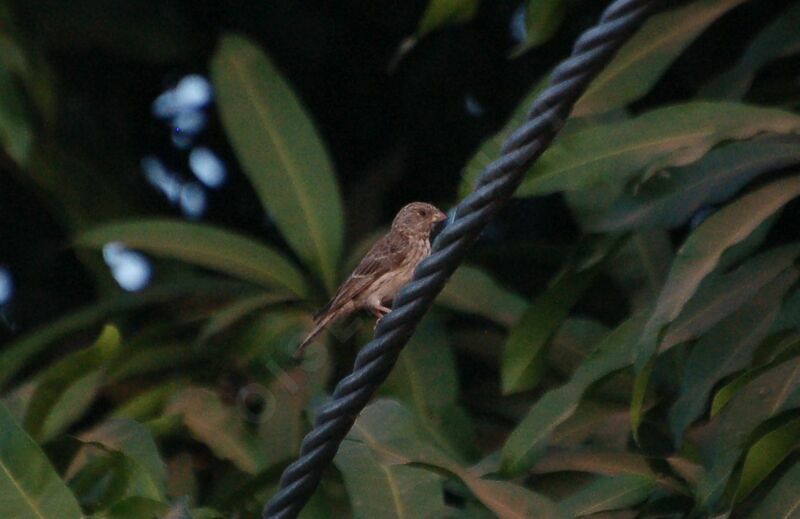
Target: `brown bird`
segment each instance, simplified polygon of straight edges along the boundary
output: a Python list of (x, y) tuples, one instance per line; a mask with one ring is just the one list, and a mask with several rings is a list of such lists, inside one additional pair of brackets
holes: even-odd
[(378, 321), (391, 310), (387, 305), (391, 303), (396, 294), (411, 278), (414, 270), (421, 260), (431, 254), (430, 235), (437, 223), (447, 219), (447, 215), (432, 205), (420, 202), (413, 202), (403, 207), (394, 218), (390, 231), (376, 242), (347, 279), (339, 288), (333, 298), (314, 318), (314, 328), (296, 350), (295, 357), (301, 356), (304, 350), (324, 329), (327, 325), (358, 310), (366, 309), (378, 318)]

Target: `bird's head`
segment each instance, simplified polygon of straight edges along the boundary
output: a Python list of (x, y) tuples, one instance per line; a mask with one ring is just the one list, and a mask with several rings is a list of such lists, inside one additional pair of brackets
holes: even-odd
[(429, 236), (436, 224), (447, 219), (447, 215), (433, 205), (421, 202), (413, 202), (403, 207), (396, 216), (392, 224), (392, 230), (396, 230), (405, 234), (414, 235), (420, 235)]

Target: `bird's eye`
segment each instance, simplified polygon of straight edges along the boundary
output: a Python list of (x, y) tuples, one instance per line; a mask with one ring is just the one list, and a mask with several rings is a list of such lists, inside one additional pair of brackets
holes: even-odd
[(426, 216), (427, 214), (426, 210), (422, 209), (421, 208), (418, 212), (420, 216)]

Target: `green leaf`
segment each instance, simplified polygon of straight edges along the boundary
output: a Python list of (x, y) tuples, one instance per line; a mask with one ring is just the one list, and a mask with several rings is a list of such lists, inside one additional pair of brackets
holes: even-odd
[(749, 365), (755, 349), (768, 334), (772, 323), (778, 314), (783, 297), (798, 277), (798, 270), (791, 266), (761, 290), (757, 295), (738, 310), (722, 321), (701, 338), (691, 351), (687, 360), (679, 397), (670, 411), (669, 418), (671, 430), (674, 440), (679, 444), (685, 430), (702, 412), (714, 386), (726, 376)]
[(399, 399), (420, 416), (432, 415), (438, 409), (456, 402), (458, 398), (458, 382), (454, 356), (447, 343), (447, 335), (441, 323), (431, 319), (426, 319), (421, 324), (399, 357), (396, 365), (383, 387), (389, 395)]
[[(41, 122), (43, 126), (48, 127), (55, 123), (56, 99), (54, 75), (49, 64), (35, 38), (31, 38), (27, 31), (29, 27), (22, 28), (25, 24), (21, 24), (16, 12), (12, 7), (7, 5), (0, 7), (0, 21), (5, 29), (0, 37), (0, 61), (3, 67), (24, 86), (24, 93), (31, 102), (31, 111), (35, 109), (37, 122)], [(14, 100), (4, 97), (0, 103)], [(16, 108), (24, 111), (25, 107), (24, 103)]]
[(674, 228), (682, 225), (702, 206), (715, 204), (725, 201), (758, 175), (792, 165), (800, 162), (800, 140), (794, 137), (771, 136), (747, 141), (730, 143), (713, 150), (700, 160), (688, 166), (669, 170), (663, 174), (655, 175), (638, 184), (628, 187), (607, 212), (587, 221), (586, 226), (588, 230), (599, 232), (648, 228)]
[(665, 458), (665, 460), (673, 471), (690, 485), (690, 487), (695, 487), (704, 474), (704, 470), (703, 467), (694, 461), (682, 456), (674, 455)]
[(143, 479), (145, 484), (149, 486), (148, 495), (143, 496), (163, 500), (166, 494), (166, 484), (167, 476), (165, 466), (161, 458), (156, 444), (147, 428), (135, 421), (122, 419), (113, 419), (105, 422), (80, 436), (79, 439), (86, 444), (92, 444), (101, 446), (108, 451), (121, 453), (128, 457), (144, 475)]
[(307, 295), (307, 287), (301, 273), (285, 258), (275, 250), (248, 237), (208, 225), (190, 223), (174, 220), (145, 219), (112, 223), (100, 226), (80, 235), (75, 239), (78, 245), (100, 249), (109, 242), (120, 242), (129, 247), (160, 256), (177, 259), (226, 274), (238, 279), (255, 283), (271, 288), (284, 289), (301, 298)]
[[(342, 447), (349, 442), (368, 446), (376, 459), (384, 467), (412, 464), (422, 467), (433, 467), (447, 472), (459, 478), (480, 501), (498, 517), (519, 519), (525, 517), (534, 517), (546, 519), (558, 517), (551, 501), (529, 490), (509, 482), (484, 479), (475, 471), (464, 468), (426, 440), (425, 435), (417, 428), (412, 415), (398, 403), (393, 401), (378, 400), (366, 408), (360, 415)], [(337, 454), (335, 461), (340, 470), (346, 470)]]
[[(591, 445), (601, 448), (621, 450), (626, 447), (630, 434), (629, 408), (620, 404), (612, 405), (606, 403), (584, 399), (573, 415), (559, 425), (553, 432), (551, 438), (552, 447), (566, 449), (579, 445)], [(538, 468), (544, 461), (540, 461), (536, 466)], [(553, 449), (558, 453), (558, 449)]]
[(608, 328), (596, 320), (576, 317), (570, 317), (563, 322), (553, 337), (547, 351), (547, 359), (548, 365), (562, 374), (571, 375), (591, 352), (594, 347), (604, 339), (609, 330)]
[(262, 203), (291, 247), (321, 278), (330, 292), (334, 289), (342, 250), (343, 232), (342, 206), (332, 166), (318, 132), (295, 94), (268, 57), (254, 44), (242, 36), (228, 35), (221, 39), (210, 66), (221, 118), (236, 155)]
[(125, 355), (110, 363), (107, 369), (106, 380), (111, 383), (117, 382), (139, 376), (184, 368), (189, 365), (203, 361), (202, 357), (194, 350), (181, 342), (176, 343), (145, 345), (137, 345), (129, 350)]
[(15, 79), (6, 67), (0, 64), (0, 142), (6, 154), (21, 167), (25, 167), (28, 163), (32, 150), (34, 138), (31, 116), (28, 109), (27, 101)]
[(643, 114), (630, 120), (594, 125), (585, 129), (565, 134), (541, 156), (528, 173), (515, 196), (543, 195), (561, 191), (584, 190), (606, 185), (622, 185), (636, 174), (644, 170), (654, 170), (690, 164), (704, 156), (714, 145), (727, 140), (745, 140), (763, 132), (790, 133), (800, 130), (800, 116), (785, 111), (726, 102), (711, 103), (694, 102), (663, 107)]
[(185, 387), (185, 383), (177, 380), (171, 380), (171, 381), (145, 389), (118, 405), (110, 415), (111, 419), (128, 419), (142, 422), (156, 418), (160, 415), (166, 403), (177, 393)]
[(454, 355), (448, 344), (446, 332), (441, 323), (429, 318), (424, 320), (401, 353), (395, 366), (379, 392), (401, 401), (406, 407), (414, 412), (420, 424), (447, 453), (458, 459), (462, 453), (474, 448), (474, 439), (471, 433), (471, 424), (465, 412), (457, 406), (458, 396), (458, 380)]
[(749, 517), (756, 518), (779, 518), (788, 519), (794, 517), (798, 509), (800, 509), (800, 462), (798, 462), (787, 471), (765, 497), (758, 503), (753, 512)]
[(720, 275), (711, 274), (698, 288), (696, 293), (683, 307), (677, 319), (670, 324), (665, 333), (661, 348), (666, 349), (681, 343), (698, 337), (711, 327), (749, 301), (761, 290), (789, 268), (800, 254), (800, 245), (792, 244), (770, 250), (750, 259), (731, 272)]
[(169, 506), (165, 503), (156, 500), (140, 497), (130, 497), (117, 502), (108, 509), (91, 516), (91, 519), (161, 519), (169, 510)]
[(668, 273), (670, 265), (674, 256), (669, 235), (666, 231), (655, 229), (632, 232), (614, 257), (609, 260), (607, 269), (617, 285), (626, 293), (632, 311), (637, 312), (650, 306), (656, 298)]
[(712, 23), (726, 12), (744, 2), (744, 0), (699, 0), (677, 9), (652, 16), (642, 27), (620, 50), (611, 62), (590, 85), (573, 110), (573, 116), (583, 116), (624, 106), (646, 94), (655, 84), (676, 58)]
[(476, 314), (508, 327), (515, 322), (523, 312), (526, 304), (523, 298), (515, 293), (501, 286), (485, 272), (475, 267), (463, 266), (456, 270), (436, 300), (438, 304), (458, 311)]
[(604, 339), (574, 373), (569, 383), (547, 393), (536, 403), (512, 432), (502, 450), (502, 473), (509, 475), (516, 475), (524, 472), (533, 466), (544, 453), (555, 428), (569, 418), (575, 411), (586, 390), (590, 385), (612, 373), (630, 365), (637, 338), (644, 323), (644, 315), (638, 315), (624, 322)]
[(41, 519), (45, 518), (62, 519), (79, 519), (83, 516), (77, 501), (58, 475), (40, 448), (11, 417), (5, 407), (0, 403), (0, 469), (0, 496), (0, 516), (18, 519)]
[(709, 413), (711, 418), (716, 417), (725, 407), (735, 395), (738, 391), (754, 378), (753, 370), (748, 370), (737, 376), (732, 380), (724, 385), (717, 391), (712, 400)]
[(187, 283), (183, 282), (151, 287), (136, 293), (128, 293), (108, 298), (96, 304), (87, 306), (38, 328), (7, 345), (0, 351), (0, 386), (5, 385), (27, 361), (54, 343), (72, 333), (87, 329), (115, 314), (153, 304), (167, 301), (186, 296), (201, 297), (210, 293), (215, 295), (235, 293), (241, 294), (243, 286), (237, 283), (215, 281), (203, 281), (195, 279)]
[(321, 388), (315, 388), (314, 384), (319, 383), (315, 376), (320, 369), (314, 370), (315, 365), (307, 365), (275, 373), (275, 378), (266, 388), (255, 384), (248, 385), (240, 390), (240, 409), (244, 412), (241, 396), (246, 394), (264, 399), (264, 409), (258, 414), (248, 415), (252, 422), (258, 422), (258, 437), (261, 443), (269, 447), (268, 467), (272, 467), (277, 463), (288, 461), (297, 456), (302, 439), (307, 430), (307, 423), (305, 412), (311, 398), (321, 392)]
[(501, 146), (508, 136), (525, 121), (530, 105), (538, 95), (545, 83), (539, 80), (539, 83), (516, 107), (501, 130), (491, 137), (483, 142), (467, 163), (462, 173), (462, 179), (459, 190), (460, 197), (466, 197), (475, 187), (478, 177), (489, 164), (500, 156)]
[(745, 458), (740, 477), (734, 496), (734, 503), (738, 503), (745, 499), (760, 483), (764, 481), (767, 477), (796, 447), (800, 433), (800, 419), (797, 418), (770, 431), (760, 438), (749, 450)]
[(636, 475), (621, 475), (610, 477), (599, 477), (587, 486), (559, 503), (557, 508), (567, 517), (579, 517), (611, 510), (622, 509), (632, 507), (647, 499), (656, 487), (655, 478)]
[(530, 49), (538, 46), (550, 40), (557, 30), (563, 21), (566, 11), (566, 0), (528, 0), (525, 6), (525, 19), (527, 34), (526, 40), (513, 51), (512, 55), (516, 56)]
[(163, 500), (163, 495), (154, 483), (151, 476), (132, 458), (120, 451), (107, 449), (101, 443), (84, 446), (67, 471), (70, 487), (78, 497), (84, 509), (91, 512), (106, 510), (115, 503), (131, 497), (141, 497), (152, 500)]
[(476, 476), (472, 476), (468, 473), (461, 473), (462, 480), (477, 498), (498, 518), (505, 519), (539, 518), (544, 519), (564, 519), (568, 517), (561, 513), (550, 500), (528, 489), (510, 482), (480, 478)]
[(776, 320), (773, 331), (776, 332), (790, 330), (795, 330), (800, 331), (800, 289), (794, 291), (794, 293), (789, 296), (780, 314)]
[(72, 354), (50, 366), (35, 383), (37, 385), (27, 409), (24, 424), (31, 436), (42, 442), (50, 440), (65, 429), (84, 413), (95, 396), (101, 384), (105, 365), (119, 353), (121, 338), (118, 329), (107, 325), (93, 346)]
[(268, 466), (268, 456), (256, 436), (246, 430), (243, 418), (244, 413), (221, 402), (217, 394), (209, 390), (200, 388), (187, 388), (179, 393), (166, 408), (165, 415), (176, 414), (181, 416), (184, 424), (194, 438), (208, 446), (217, 457), (229, 460), (244, 473), (256, 474)]
[(184, 501), (179, 501), (170, 508), (170, 512), (161, 519), (226, 519), (224, 515), (218, 511), (211, 508), (204, 507), (202, 508), (195, 508), (190, 510)]
[(701, 507), (707, 510), (713, 508), (720, 498), (731, 474), (749, 439), (760, 424), (786, 410), (800, 406), (800, 358), (793, 358), (761, 374), (749, 382), (737, 393), (711, 425), (708, 437), (713, 439), (707, 452), (703, 453), (708, 472), (701, 480), (697, 490), (697, 500)]
[(577, 450), (569, 450), (555, 449), (536, 464), (532, 471), (537, 474), (544, 474), (556, 472), (582, 472), (608, 476), (634, 475), (654, 480), (658, 477), (649, 466), (646, 457), (628, 452), (596, 450), (590, 447)]
[[(249, 363), (252, 368), (263, 370), (265, 362), (270, 362), (274, 364), (274, 356), (286, 358), (296, 351), (297, 346), (307, 334), (311, 325), (311, 318), (308, 313), (296, 308), (282, 308), (262, 312), (241, 328), (234, 341), (228, 343), (227, 348), (234, 350), (239, 363)], [(273, 368), (267, 368), (273, 371), (272, 375), (276, 375)], [(264, 374), (269, 377), (269, 373)]]
[(446, 515), (446, 508), (444, 504), (443, 478), (439, 475), (424, 469), (405, 465), (383, 465), (376, 460), (367, 446), (357, 441), (344, 441), (336, 455), (336, 465), (342, 473), (351, 501), (354, 517), (368, 519), (419, 517), (442, 517)]
[(631, 396), (630, 412), (631, 428), (633, 437), (637, 445), (640, 441), (639, 432), (639, 428), (642, 422), (646, 411), (645, 406), (645, 402), (648, 396), (648, 391), (650, 379), (655, 366), (655, 359), (650, 359), (638, 372), (635, 379), (633, 389)]
[(510, 330), (503, 352), (501, 368), (502, 394), (508, 394), (532, 389), (537, 385), (545, 371), (545, 359), (544, 350), (547, 343), (593, 280), (597, 270), (591, 269), (581, 272), (567, 272), (557, 280), (527, 308), (517, 322)]
[(740, 99), (747, 93), (759, 70), (771, 61), (800, 51), (800, 31), (796, 30), (800, 23), (800, 4), (795, 2), (784, 11), (775, 16), (773, 22), (762, 29), (752, 41), (739, 61), (735, 66), (707, 84), (699, 92), (699, 97)]
[(205, 343), (213, 337), (266, 306), (286, 301), (286, 296), (281, 294), (267, 293), (264, 293), (240, 299), (220, 309), (214, 313), (198, 334), (198, 343)]
[(479, 4), (479, 0), (429, 0), (427, 7), (419, 23), (417, 31), (417, 37), (420, 38), (428, 33), (432, 32), (446, 26), (464, 23), (472, 19), (476, 12)]
[[(710, 416), (715, 417), (721, 412), (736, 393), (753, 379), (782, 362), (797, 355), (800, 350), (800, 336), (790, 336), (783, 340), (779, 341), (764, 358), (757, 358), (764, 348), (762, 346), (756, 353), (757, 365), (746, 370), (722, 386), (716, 393), (711, 403)], [(764, 342), (769, 346), (769, 340)]]
[(637, 356), (637, 368), (641, 369), (656, 351), (664, 327), (676, 318), (685, 304), (695, 293), (702, 280), (714, 270), (726, 250), (748, 237), (764, 221), (800, 194), (800, 177), (790, 177), (772, 183), (742, 197), (711, 216), (692, 232), (678, 252), (674, 261), (668, 278), (643, 333)]

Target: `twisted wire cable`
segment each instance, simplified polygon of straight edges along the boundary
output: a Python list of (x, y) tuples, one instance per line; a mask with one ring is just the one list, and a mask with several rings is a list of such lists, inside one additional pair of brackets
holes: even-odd
[(659, 0), (616, 0), (606, 9), (597, 25), (585, 31), (575, 43), (571, 56), (553, 71), (549, 85), (532, 104), (524, 124), (510, 135), (501, 149), (501, 156), (487, 167), (479, 177), (475, 190), (454, 209), (447, 224), (433, 242), (431, 255), (419, 264), (410, 283), (404, 287), (394, 299), (393, 310), (379, 322), (373, 339), (358, 353), (352, 373), (341, 380), (335, 388), (332, 399), (319, 412), (314, 429), (303, 439), (299, 458), (285, 469), (280, 481), (280, 489), (265, 506), (263, 518), (284, 519), (296, 517), (315, 490), (325, 469), (330, 465), (341, 443), (361, 411), (388, 375), (405, 344), (449, 277), (464, 258), (466, 252), (494, 215), (517, 188), (528, 168), (545, 150), (559, 131), (576, 101), (614, 54), (646, 18)]

